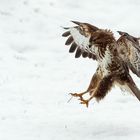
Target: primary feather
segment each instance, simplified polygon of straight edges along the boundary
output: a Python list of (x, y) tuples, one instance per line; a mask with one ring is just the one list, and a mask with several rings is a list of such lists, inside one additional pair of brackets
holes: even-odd
[(94, 26), (87, 23), (82, 23), (74, 21), (71, 21), (74, 23), (79, 25), (77, 26), (72, 27), (68, 28), (64, 28), (68, 30), (68, 31), (65, 32), (61, 35), (64, 37), (68, 37), (68, 38), (65, 43), (65, 45), (71, 45), (69, 51), (71, 53), (77, 52), (75, 54), (75, 58), (79, 58), (81, 56), (84, 58), (89, 57), (87, 58), (91, 58), (95, 60), (96, 58), (95, 54), (91, 49), (90, 38), (91, 40), (91, 35), (93, 32), (98, 30), (98, 28)]

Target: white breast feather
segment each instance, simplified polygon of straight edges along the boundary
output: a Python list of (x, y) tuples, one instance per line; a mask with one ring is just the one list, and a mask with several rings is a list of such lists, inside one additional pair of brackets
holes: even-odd
[(89, 37), (85, 37), (85, 36), (80, 34), (78, 30), (79, 29), (74, 28), (70, 28), (70, 32), (73, 37), (74, 40), (76, 44), (80, 47), (82, 48), (80, 49), (88, 50), (89, 52), (89, 43), (90, 35)]
[(107, 50), (105, 52), (105, 56), (101, 59), (99, 59), (99, 66), (102, 68), (103, 76), (105, 76), (109, 74), (109, 72), (107, 68), (108, 66), (111, 62), (111, 53), (107, 47)]

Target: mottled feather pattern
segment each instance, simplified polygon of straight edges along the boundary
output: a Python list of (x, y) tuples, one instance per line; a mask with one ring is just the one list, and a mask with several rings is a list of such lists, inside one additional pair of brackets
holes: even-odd
[[(87, 90), (81, 93), (71, 93), (71, 95), (75, 97), (79, 97), (80, 103), (85, 104), (88, 108), (89, 101), (93, 98), (94, 98), (98, 101), (99, 101), (104, 98), (114, 85), (119, 85), (119, 87), (128, 90), (129, 92), (134, 94), (138, 99), (140, 102), (140, 91), (134, 82), (132, 78), (129, 73), (129, 69), (135, 74), (140, 77), (140, 51), (139, 42), (137, 38), (132, 36), (127, 33), (119, 31), (118, 31), (121, 36), (118, 40), (116, 40), (111, 30), (103, 29), (99, 29), (98, 27), (91, 25), (87, 23), (82, 23), (75, 21), (72, 22), (78, 25), (78, 26), (71, 27), (69, 28), (64, 28), (68, 30), (66, 32), (62, 34), (63, 37), (67, 37), (66, 43), (65, 44), (69, 46), (70, 45), (69, 51), (70, 53), (74, 53), (75, 51), (75, 58), (79, 58), (81, 56), (84, 58), (88, 57), (93, 59), (97, 61), (98, 65), (96, 72), (93, 76)], [(88, 99), (84, 99), (83, 95), (87, 93), (89, 93), (90, 97)]]
[(75, 51), (75, 58), (79, 58), (81, 56), (84, 58), (89, 57), (87, 58), (91, 58), (95, 60), (96, 58), (96, 57), (94, 53), (93, 55), (89, 47), (90, 41), (89, 43), (90, 37), (85, 36), (81, 35), (81, 32), (79, 31), (79, 27), (77, 26), (74, 27), (66, 28), (68, 31), (65, 32), (61, 35), (64, 37), (68, 37), (65, 43), (65, 45), (69, 46), (70, 45), (71, 45), (69, 51), (70, 53), (74, 53)]
[(128, 64), (128, 66), (134, 74), (136, 74), (139, 78), (140, 76), (140, 49), (139, 42), (138, 38), (134, 37), (133, 36), (128, 34), (129, 33), (119, 31), (120, 36), (121, 35), (119, 39), (118, 40), (119, 47), (118, 47), (119, 49), (118, 50), (122, 59), (124, 60), (124, 62)]

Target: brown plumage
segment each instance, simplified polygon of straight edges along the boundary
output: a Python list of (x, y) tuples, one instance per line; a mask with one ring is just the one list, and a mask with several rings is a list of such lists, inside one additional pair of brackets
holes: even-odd
[(137, 37), (132, 36), (125, 32), (118, 31), (118, 32), (121, 36), (120, 37), (117, 41), (118, 45), (118, 48), (117, 49), (119, 53), (121, 58), (122, 58), (125, 63), (127, 63), (128, 66), (134, 74), (136, 74), (139, 78), (140, 76), (140, 46), (139, 44), (140, 38), (135, 38)]
[[(83, 23), (77, 22), (73, 22), (79, 26), (70, 27), (67, 32), (62, 35), (65, 36), (69, 36), (73, 38), (73, 40), (69, 39), (68, 40), (70, 41), (66, 41), (66, 45), (71, 45), (69, 44), (74, 43), (76, 44), (77, 52), (76, 50), (75, 57), (77, 58), (81, 56), (81, 54), (84, 58), (87, 57), (92, 58), (98, 62), (98, 67), (95, 74), (93, 76), (89, 85), (89, 86), (85, 92), (79, 93), (71, 93), (72, 96), (79, 97), (81, 101), (81, 104), (86, 104), (87, 108), (90, 100), (94, 98), (98, 101), (99, 101), (104, 98), (114, 85), (119, 85), (122, 89), (122, 87), (132, 93), (140, 100), (140, 92), (130, 75), (129, 73), (129, 69), (130, 67), (126, 61), (121, 57), (119, 53), (120, 53), (119, 48), (121, 47), (120, 44), (121, 44), (119, 40), (117, 42), (115, 39), (113, 33), (109, 30), (100, 29), (94, 26), (87, 23)], [(87, 100), (83, 98), (83, 95), (87, 93), (91, 96)], [(70, 52), (74, 52), (76, 49), (72, 49), (74, 50)], [(69, 33), (70, 31), (70, 35), (68, 35)]]
[(76, 50), (77, 46), (78, 45), (74, 42), (73, 42), (69, 50), (70, 53), (72, 53)]

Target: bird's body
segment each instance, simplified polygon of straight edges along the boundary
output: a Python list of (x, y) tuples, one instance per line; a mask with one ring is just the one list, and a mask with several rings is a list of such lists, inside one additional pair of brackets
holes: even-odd
[[(75, 48), (72, 52), (76, 52), (75, 57), (77, 58), (81, 56), (86, 57), (92, 58), (98, 62), (98, 66), (96, 71), (91, 80), (90, 84), (88, 88), (85, 92), (79, 93), (72, 93), (71, 95), (76, 97), (80, 97), (81, 102), (82, 104), (86, 104), (87, 107), (89, 102), (92, 98), (94, 98), (98, 101), (104, 98), (106, 94), (110, 91), (112, 87), (116, 84), (124, 88), (130, 92), (136, 95), (136, 96), (140, 101), (140, 92), (136, 85), (135, 84), (129, 73), (129, 68), (127, 64), (120, 55), (118, 50), (120, 42), (121, 41), (116, 41), (114, 37), (112, 32), (110, 30), (106, 30), (100, 29), (94, 26), (87, 23), (85, 23), (73, 22), (79, 25), (74, 27), (69, 28), (68, 32), (63, 34), (64, 37), (70, 36), (66, 42), (65, 45), (75, 44)], [(86, 93), (90, 93), (90, 98), (86, 100), (83, 97), (84, 93), (85, 95)], [(74, 45), (72, 45), (70, 49), (71, 53), (71, 49)], [(85, 56), (82, 54), (86, 54)]]

